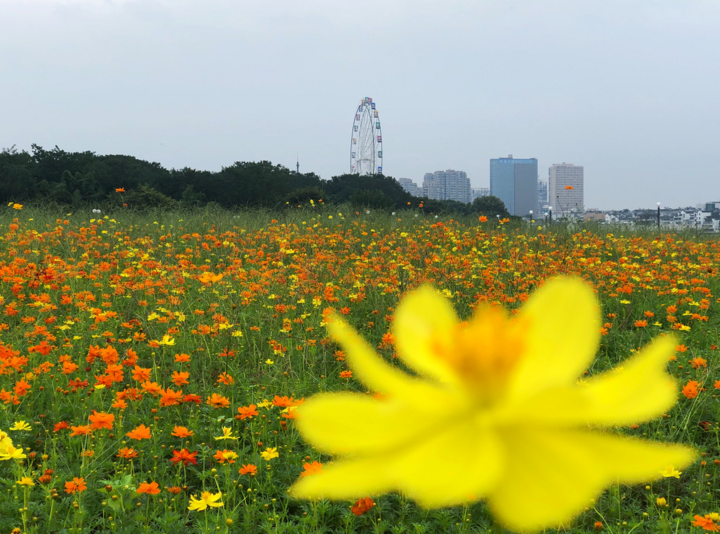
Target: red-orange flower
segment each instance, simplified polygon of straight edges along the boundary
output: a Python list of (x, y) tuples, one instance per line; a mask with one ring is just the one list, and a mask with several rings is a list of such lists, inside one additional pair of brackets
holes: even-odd
[(355, 505), (351, 507), (351, 510), (354, 515), (359, 516), (363, 515), (369, 511), (375, 504), (371, 498), (367, 497), (366, 498), (358, 499), (355, 504)]
[(151, 375), (151, 368), (143, 368), (136, 365), (132, 372), (132, 377), (137, 381), (141, 382), (145, 382), (149, 380)]
[(194, 432), (187, 429), (186, 427), (182, 426), (174, 426), (174, 427), (173, 431), (171, 435), (175, 437), (181, 438), (185, 438), (190, 437), (194, 435)]
[[(716, 524), (711, 515), (706, 515), (703, 517), (695, 514), (693, 524), (691, 525), (700, 527), (704, 530), (716, 532), (720, 531), (720, 525)], [(717, 513), (712, 515), (717, 516)]]
[(173, 452), (173, 457), (168, 460), (174, 464), (181, 462), (187, 467), (190, 463), (197, 465), (196, 457), (198, 453), (197, 451), (190, 453), (187, 449), (183, 449), (179, 451), (175, 450)]
[(178, 387), (189, 383), (189, 372), (180, 372), (174, 371), (171, 380)]
[(698, 369), (700, 367), (707, 367), (707, 361), (704, 359), (700, 357), (696, 357), (690, 361), (691, 364), (694, 369)]
[(137, 440), (150, 439), (151, 437), (150, 429), (143, 424), (142, 424), (137, 427), (131, 431), (126, 434), (129, 438)]

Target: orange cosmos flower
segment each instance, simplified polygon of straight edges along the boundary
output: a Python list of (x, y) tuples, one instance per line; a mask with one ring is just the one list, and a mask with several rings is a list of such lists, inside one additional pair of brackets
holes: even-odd
[(98, 412), (94, 410), (92, 415), (88, 416), (91, 423), (91, 428), (95, 430), (105, 428), (109, 430), (112, 430), (115, 417), (113, 414), (109, 414), (105, 412)]
[(132, 376), (136, 381), (143, 382), (149, 381), (151, 373), (151, 368), (143, 368), (136, 365), (132, 372)]
[(230, 403), (229, 399), (221, 395), (214, 393), (207, 399), (207, 404), (212, 406), (217, 409), (218, 408), (225, 408), (230, 406)]
[(175, 486), (167, 488), (167, 491), (172, 494), (175, 495), (179, 494), (182, 490), (181, 488), (177, 486)]
[(175, 437), (181, 438), (185, 438), (190, 437), (194, 435), (193, 431), (189, 430), (185, 427), (181, 426), (174, 426), (174, 427), (173, 431), (171, 435)]
[(303, 465), (304, 471), (299, 476), (303, 477), (309, 476), (313, 474), (318, 473), (322, 470), (322, 464), (316, 460), (311, 463), (304, 463)]
[(231, 464), (235, 463), (235, 459), (239, 457), (235, 452), (227, 450), (218, 450), (214, 456), (215, 459), (221, 464), (227, 462)]
[(645, 320), (637, 320), (634, 322), (634, 326), (637, 328), (643, 328), (647, 326), (647, 321)]
[(359, 516), (363, 515), (369, 511), (375, 504), (371, 498), (367, 497), (366, 498), (360, 499), (356, 501), (355, 505), (351, 507), (351, 510), (354, 515)]
[(151, 436), (150, 429), (143, 424), (142, 424), (137, 427), (131, 431), (126, 434), (129, 438), (137, 440), (150, 439)]
[(565, 186), (565, 190), (574, 190), (574, 187), (570, 185), (566, 185), (568, 186)]
[(698, 369), (700, 367), (707, 367), (707, 361), (704, 359), (700, 357), (696, 357), (690, 361), (691, 364), (694, 369)]
[(89, 435), (93, 432), (92, 431), (89, 425), (82, 425), (80, 426), (71, 426), (71, 428), (72, 432), (70, 436), (72, 437), (74, 436)]
[(246, 464), (248, 465), (243, 464), (241, 468), (238, 470), (239, 474), (243, 475), (248, 474), (251, 476), (255, 476), (257, 472), (257, 468), (255, 465), (251, 464)]
[(65, 492), (69, 494), (73, 494), (82, 492), (86, 490), (87, 488), (83, 477), (74, 477), (72, 481), (65, 482)]
[(683, 387), (682, 392), (686, 398), (691, 399), (696, 398), (699, 392), (698, 390), (699, 382), (691, 380)]
[(197, 451), (190, 453), (188, 449), (181, 449), (180, 451), (174, 450), (173, 453), (173, 457), (168, 460), (175, 465), (181, 462), (187, 467), (190, 463), (197, 465), (196, 457), (199, 451)]
[(137, 451), (132, 448), (121, 448), (118, 452), (117, 457), (124, 459), (131, 459), (139, 457)]
[(183, 354), (175, 354), (175, 362), (183, 363), (186, 362), (190, 362), (190, 355), (182, 353)]
[(704, 530), (716, 532), (720, 531), (720, 526), (715, 522), (720, 522), (720, 514), (715, 513), (713, 514), (705, 515), (704, 517), (697, 515), (694, 516), (694, 520), (692, 523), (693, 526), (701, 527)]
[(259, 415), (256, 409), (256, 404), (251, 404), (250, 406), (244, 407), (238, 407), (237, 411), (241, 420), (253, 417)]
[(160, 385), (155, 382), (145, 381), (147, 382), (142, 383), (142, 389), (154, 396), (162, 393), (163, 389)]
[(352, 378), (353, 374), (353, 372), (349, 370), (345, 370), (347, 371), (341, 371), (339, 377), (347, 379)]
[(136, 491), (139, 494), (148, 494), (155, 495), (161, 493), (157, 482), (150, 482), (152, 483), (142, 482), (138, 487)]
[(234, 378), (228, 374), (224, 372), (219, 375), (217, 382), (220, 383), (227, 385), (232, 385), (234, 382)]
[(189, 383), (189, 372), (180, 372), (174, 371), (171, 380), (176, 386), (180, 386), (185, 385)]
[(178, 405), (182, 400), (183, 394), (181, 390), (176, 392), (169, 388), (165, 389), (167, 390), (161, 392), (161, 398), (159, 404), (162, 407)]
[(488, 220), (486, 216), (480, 216), (479, 219), (479, 221), (483, 223), (488, 221), (486, 220)]
[(123, 188), (116, 188), (115, 191), (117, 193), (124, 193), (125, 191), (125, 189)]

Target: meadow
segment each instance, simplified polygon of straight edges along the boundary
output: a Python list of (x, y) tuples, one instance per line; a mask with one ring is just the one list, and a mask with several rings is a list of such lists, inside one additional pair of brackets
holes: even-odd
[[(311, 449), (294, 429), (295, 408), (316, 392), (353, 391), (370, 394), (348, 368), (343, 350), (328, 337), (324, 325), (331, 312), (345, 318), (394, 366), (393, 314), (402, 293), (428, 282), (450, 299), (459, 315), (467, 319), (478, 305), (502, 306), (514, 312), (545, 279), (559, 275), (578, 275), (594, 287), (603, 309), (602, 341), (588, 378), (617, 365), (657, 335), (675, 335), (678, 346), (667, 367), (678, 381), (678, 403), (658, 420), (621, 429), (624, 434), (691, 445), (699, 451), (698, 461), (681, 472), (672, 470), (648, 485), (613, 485), (570, 524), (547, 532), (651, 533), (720, 530), (720, 485), (720, 427), (718, 416), (719, 367), (720, 243), (715, 235), (657, 233), (608, 227), (435, 217), (413, 208), (392, 214), (316, 205), (278, 213), (214, 211), (139, 213), (123, 211), (100, 213), (2, 207), (0, 226), (0, 432), (6, 432), (16, 451), (0, 456), (0, 532), (111, 532), (426, 533), (443, 532), (476, 533), (500, 531), (482, 501), (463, 507), (427, 511), (401, 495), (365, 496), (346, 502), (294, 500), (287, 490), (299, 476), (310, 476), (332, 459)], [(702, 528), (695, 517), (709, 515)]]

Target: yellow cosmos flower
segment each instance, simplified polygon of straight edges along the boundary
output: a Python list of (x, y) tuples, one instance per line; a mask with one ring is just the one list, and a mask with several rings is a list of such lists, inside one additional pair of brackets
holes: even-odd
[(0, 444), (0, 461), (4, 461), (12, 459), (23, 459), (27, 457), (23, 452), (23, 448), (17, 448), (11, 444)]
[(232, 429), (228, 427), (223, 427), (223, 435), (218, 437), (214, 437), (215, 440), (235, 440), (240, 439), (237, 437), (232, 435)]
[(497, 519), (512, 530), (530, 531), (564, 523), (583, 510), (607, 486), (617, 482), (631, 484), (661, 477), (659, 471), (668, 465), (685, 466), (693, 460), (694, 451), (686, 447), (639, 440), (601, 430), (651, 420), (668, 410), (676, 402), (676, 385), (664, 368), (677, 342), (670, 336), (660, 338), (623, 363), (623, 373), (607, 372), (577, 385), (577, 379), (592, 361), (600, 340), (601, 318), (593, 290), (577, 278), (561, 278), (549, 281), (526, 302), (520, 313), (511, 319), (502, 309), (481, 307), (467, 324), (459, 322), (450, 303), (427, 285), (406, 295), (397, 309), (393, 326), (398, 356), (419, 376), (410, 376), (383, 360), (356, 332), (336, 315), (328, 326), (329, 332), (344, 348), (348, 364), (363, 383), (381, 394), (376, 398), (348, 392), (316, 395), (297, 409), (296, 427), (315, 448), (340, 457), (314, 476), (299, 479), (291, 489), (295, 498), (348, 500), (397, 490), (428, 508), (451, 506), (485, 498)]
[(164, 335), (162, 339), (163, 340), (158, 341), (159, 346), (160, 345), (164, 345), (171, 346), (175, 345), (175, 339), (168, 335)]
[(28, 477), (21, 477), (21, 479), (16, 482), (18, 485), (29, 486), (34, 486), (35, 484), (32, 478)]
[(14, 425), (9, 428), (9, 430), (16, 431), (27, 431), (31, 430), (31, 426), (23, 420), (22, 420), (15, 422)]
[(277, 448), (267, 448), (266, 450), (261, 453), (261, 455), (266, 461), (270, 461), (271, 459), (279, 457), (279, 453), (277, 452)]
[(224, 503), (220, 501), (222, 494), (221, 492), (214, 494), (208, 491), (202, 493), (200, 499), (197, 499), (194, 495), (190, 497), (190, 503), (187, 510), (196, 511), (203, 511), (210, 507), (222, 507)]

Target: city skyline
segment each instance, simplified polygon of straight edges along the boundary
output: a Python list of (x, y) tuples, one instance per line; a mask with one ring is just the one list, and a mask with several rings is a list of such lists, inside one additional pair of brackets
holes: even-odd
[(585, 188), (585, 205), (605, 209), (669, 204), (692, 205), (717, 198), (720, 176), (705, 163), (716, 159), (720, 102), (714, 95), (720, 73), (709, 67), (720, 60), (720, 50), (715, 44), (720, 23), (720, 4), (714, 1), (628, 3), (621, 0), (478, 2), (451, 0), (443, 3), (369, 0), (363, 5), (373, 23), (360, 32), (356, 13), (328, 0), (264, 3), (176, 0), (9, 0), (0, 4), (0, 92), (6, 104), (0, 129), (0, 146), (29, 150), (32, 143), (66, 150), (131, 155), (172, 168), (189, 167), (215, 171), (236, 161), (269, 161), (295, 169), (298, 153), (301, 171), (313, 171), (325, 179), (347, 172), (349, 121), (359, 99), (370, 95), (382, 110), (386, 175), (421, 180), (427, 169), (464, 169), (475, 189), (489, 185), (488, 160), (500, 154), (532, 154), (543, 168), (562, 161), (581, 162), (592, 176)]

